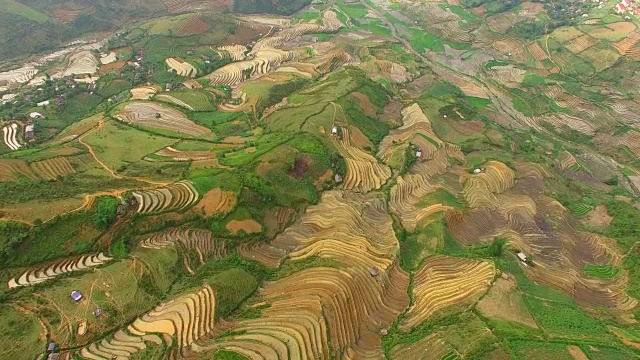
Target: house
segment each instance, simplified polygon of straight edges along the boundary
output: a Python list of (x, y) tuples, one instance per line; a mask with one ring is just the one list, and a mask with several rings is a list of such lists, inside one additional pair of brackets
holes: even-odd
[(47, 360), (58, 360), (59, 358), (59, 353), (50, 353), (47, 358)]
[(479, 168), (475, 168), (477, 169), (474, 169), (473, 173), (476, 174), (478, 174), (482, 172), (483, 171)]
[(418, 148), (415, 154), (417, 158), (421, 158), (422, 157), (422, 153), (421, 149)]
[(29, 115), (30, 118), (33, 119), (41, 119), (45, 117), (41, 114), (42, 113), (37, 112), (31, 112)]
[(619, 14), (629, 10), (631, 4), (630, 0), (622, 0), (614, 6), (614, 10)]
[(32, 124), (30, 124), (25, 127), (25, 139), (26, 141), (30, 141), (34, 140), (35, 136), (34, 125)]
[(48, 344), (47, 351), (48, 352), (53, 352), (56, 348), (56, 344), (55, 342), (51, 342)]
[(519, 260), (526, 263), (527, 261), (527, 257), (524, 253), (520, 252), (516, 254), (518, 255), (516, 256), (520, 259)]
[(94, 311), (94, 315), (98, 318), (104, 314), (104, 310), (102, 308), (98, 308)]
[(379, 271), (376, 266), (371, 266), (368, 270), (369, 272), (372, 277), (376, 277), (379, 273)]
[(337, 126), (334, 125), (331, 130), (332, 135), (336, 136), (337, 134), (338, 136), (338, 130)]
[(82, 299), (82, 295), (79, 291), (75, 290), (71, 292), (70, 297), (71, 297), (73, 301), (78, 302)]
[(36, 104), (39, 108), (40, 107), (46, 106), (50, 104), (50, 100), (44, 100), (46, 101), (39, 102)]

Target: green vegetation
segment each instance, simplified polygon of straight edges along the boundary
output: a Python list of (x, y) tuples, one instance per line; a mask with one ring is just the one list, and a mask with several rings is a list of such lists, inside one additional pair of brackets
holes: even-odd
[(103, 230), (107, 229), (113, 222), (115, 220), (117, 207), (121, 203), (117, 198), (113, 197), (102, 196), (95, 199), (93, 210), (93, 217), (92, 219), (95, 227)]
[[(42, 352), (45, 349), (46, 345), (42, 336), (42, 328), (36, 316), (29, 315), (11, 306), (0, 306), (0, 346), (3, 346), (3, 356), (5, 356), (17, 359), (22, 358), (37, 358)], [(16, 344), (21, 344), (21, 346), (16, 346)]]
[(582, 270), (587, 274), (594, 277), (605, 279), (610, 279), (616, 277), (619, 271), (618, 269), (610, 265), (599, 265), (589, 264)]

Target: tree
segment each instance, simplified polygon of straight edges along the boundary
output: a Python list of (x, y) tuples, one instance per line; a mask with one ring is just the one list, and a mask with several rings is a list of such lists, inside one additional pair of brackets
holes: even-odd
[(492, 242), (489, 246), (487, 250), (488, 254), (493, 257), (500, 257), (502, 254), (505, 246), (508, 241), (508, 239), (503, 237), (495, 237)]

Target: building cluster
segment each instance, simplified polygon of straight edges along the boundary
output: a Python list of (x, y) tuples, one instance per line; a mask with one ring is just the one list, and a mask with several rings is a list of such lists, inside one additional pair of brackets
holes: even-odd
[(640, 14), (640, 4), (635, 4), (630, 0), (623, 0), (619, 2), (613, 7), (614, 11), (619, 14), (622, 14), (626, 12), (629, 12), (637, 15)]

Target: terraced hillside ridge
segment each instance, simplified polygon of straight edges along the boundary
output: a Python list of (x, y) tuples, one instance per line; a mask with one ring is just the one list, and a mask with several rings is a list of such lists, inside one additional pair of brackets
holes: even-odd
[[(333, 32), (344, 26), (333, 11), (329, 10), (324, 12), (322, 25), (314, 23), (301, 23), (293, 25), (285, 23), (276, 18), (271, 18), (255, 16), (242, 17), (248, 21), (254, 21), (268, 25), (282, 27), (282, 29), (274, 34), (258, 40), (248, 54), (249, 59), (231, 63), (203, 77), (210, 80), (210, 85), (235, 85), (249, 79), (258, 77), (277, 69), (281, 64), (295, 59), (302, 55), (296, 51), (286, 51), (279, 49), (285, 43), (304, 34), (311, 33)], [(235, 48), (229, 53), (233, 57), (240, 58), (239, 49)]]
[(193, 205), (198, 201), (199, 197), (198, 193), (189, 180), (183, 180), (164, 187), (151, 190), (135, 191), (131, 194), (135, 197), (138, 204), (137, 213), (144, 214), (163, 211), (177, 211), (185, 209)]
[(18, 142), (17, 138), (19, 130), (18, 131), (18, 126), (15, 122), (11, 124), (7, 125), (2, 128), (4, 144), (12, 150), (17, 150), (23, 146)]
[(421, 269), (416, 272), (414, 279), (414, 287), (413, 291), (414, 303), (399, 325), (399, 329), (408, 330), (420, 324), (438, 311), (455, 304), (459, 304), (475, 298), (485, 291), (490, 285), (493, 279), (495, 271), (493, 264), (483, 261), (442, 256), (435, 256), (427, 259)]
[(180, 76), (193, 77), (197, 74), (197, 70), (195, 67), (184, 60), (179, 58), (167, 58), (165, 62), (170, 69), (170, 71), (173, 71)]
[(144, 126), (172, 131), (196, 137), (211, 132), (206, 128), (196, 124), (190, 120), (181, 112), (175, 109), (157, 103), (149, 102), (132, 102), (127, 104), (121, 112), (115, 115), (115, 118), (133, 125)]
[(19, 176), (32, 180), (36, 179), (37, 177), (27, 165), (23, 160), (15, 159), (0, 159), (0, 181), (13, 181), (17, 180)]
[(0, 86), (7, 86), (16, 84), (27, 83), (37, 74), (38, 70), (33, 66), (23, 66), (23, 67), (16, 69), (3, 72), (0, 72)]
[(233, 192), (221, 190), (220, 188), (216, 188), (203, 195), (202, 199), (195, 209), (201, 211), (208, 216), (217, 214), (230, 212), (236, 204), (236, 194)]
[(277, 268), (287, 256), (287, 252), (284, 250), (263, 242), (257, 243), (242, 243), (237, 249), (239, 255), (248, 259), (254, 260), (263, 265), (268, 267)]
[(503, 163), (495, 161), (491, 161), (486, 163), (484, 171), (478, 174), (470, 175), (464, 182), (464, 196), (466, 201), (472, 208), (483, 207), (496, 207), (499, 203), (495, 195), (500, 193), (512, 187), (515, 183), (515, 172)]
[(167, 147), (157, 151), (155, 154), (163, 157), (167, 157), (174, 161), (187, 161), (204, 160), (211, 159), (215, 158), (215, 154), (211, 152), (207, 151), (185, 151), (177, 150), (172, 147)]
[(375, 157), (361, 149), (353, 145), (350, 138), (350, 131), (344, 128), (342, 139), (336, 141), (336, 146), (346, 162), (347, 168), (343, 183), (342, 185), (343, 189), (361, 192), (366, 192), (379, 188), (386, 183), (391, 176), (391, 169), (386, 165), (379, 162)]
[(30, 165), (34, 172), (40, 177), (44, 179), (54, 180), (61, 176), (68, 175), (66, 174), (74, 173), (75, 171), (71, 163), (67, 157), (57, 157), (53, 158), (44, 160), (31, 163)]
[(186, 294), (161, 304), (151, 311), (134, 320), (126, 329), (117, 331), (111, 339), (104, 339), (84, 347), (73, 354), (84, 359), (126, 359), (140, 351), (146, 348), (145, 342), (152, 342), (156, 344), (165, 344), (169, 348), (173, 347), (173, 358), (179, 357), (191, 345), (201, 338), (211, 333), (215, 326), (215, 309), (216, 303), (214, 291), (208, 284), (195, 293)]
[(234, 45), (228, 45), (220, 47), (216, 49), (222, 52), (226, 52), (232, 61), (240, 61), (245, 59), (245, 53), (247, 50), (246, 46), (236, 44)]
[(89, 50), (81, 50), (70, 55), (67, 59), (67, 63), (64, 69), (53, 77), (63, 77), (72, 75), (91, 74), (95, 73), (99, 67), (100, 64), (99, 61), (93, 53)]
[(170, 246), (176, 246), (184, 250), (183, 257), (183, 262), (186, 268), (189, 272), (194, 273), (189, 254), (194, 252), (202, 266), (206, 261), (214, 259), (220, 259), (228, 254), (224, 240), (213, 238), (210, 231), (195, 229), (174, 229), (167, 231), (147, 236), (139, 243), (142, 248), (159, 249)]
[(147, 86), (143, 86), (131, 89), (130, 92), (132, 96), (131, 99), (134, 100), (147, 100), (151, 98), (155, 94), (161, 91), (160, 87), (156, 85), (149, 85)]
[(339, 358), (382, 357), (381, 344), (377, 335), (380, 330), (388, 327), (408, 303), (406, 292), (409, 277), (395, 265), (378, 279), (374, 278), (367, 272), (354, 269), (317, 268), (304, 270), (282, 280), (266, 284), (261, 298), (270, 304), (269, 308), (262, 311), (262, 318), (241, 321), (232, 329), (240, 334), (224, 338), (213, 345), (218, 348), (257, 358), (272, 359), (314, 359)]
[(337, 191), (324, 192), (319, 205), (310, 206), (300, 220), (286, 230), (273, 241), (272, 245), (287, 251), (291, 260), (301, 260), (311, 256), (330, 257), (365, 271), (374, 265), (383, 272), (393, 264), (395, 255), (399, 248), (399, 244), (391, 225), (391, 218), (386, 212), (386, 206), (379, 195), (366, 195)]
[(95, 255), (84, 255), (79, 257), (60, 260), (45, 266), (25, 271), (22, 275), (13, 278), (8, 281), (8, 287), (12, 288), (35, 285), (64, 274), (77, 271), (88, 270), (94, 267), (99, 266), (113, 259), (102, 253)]

